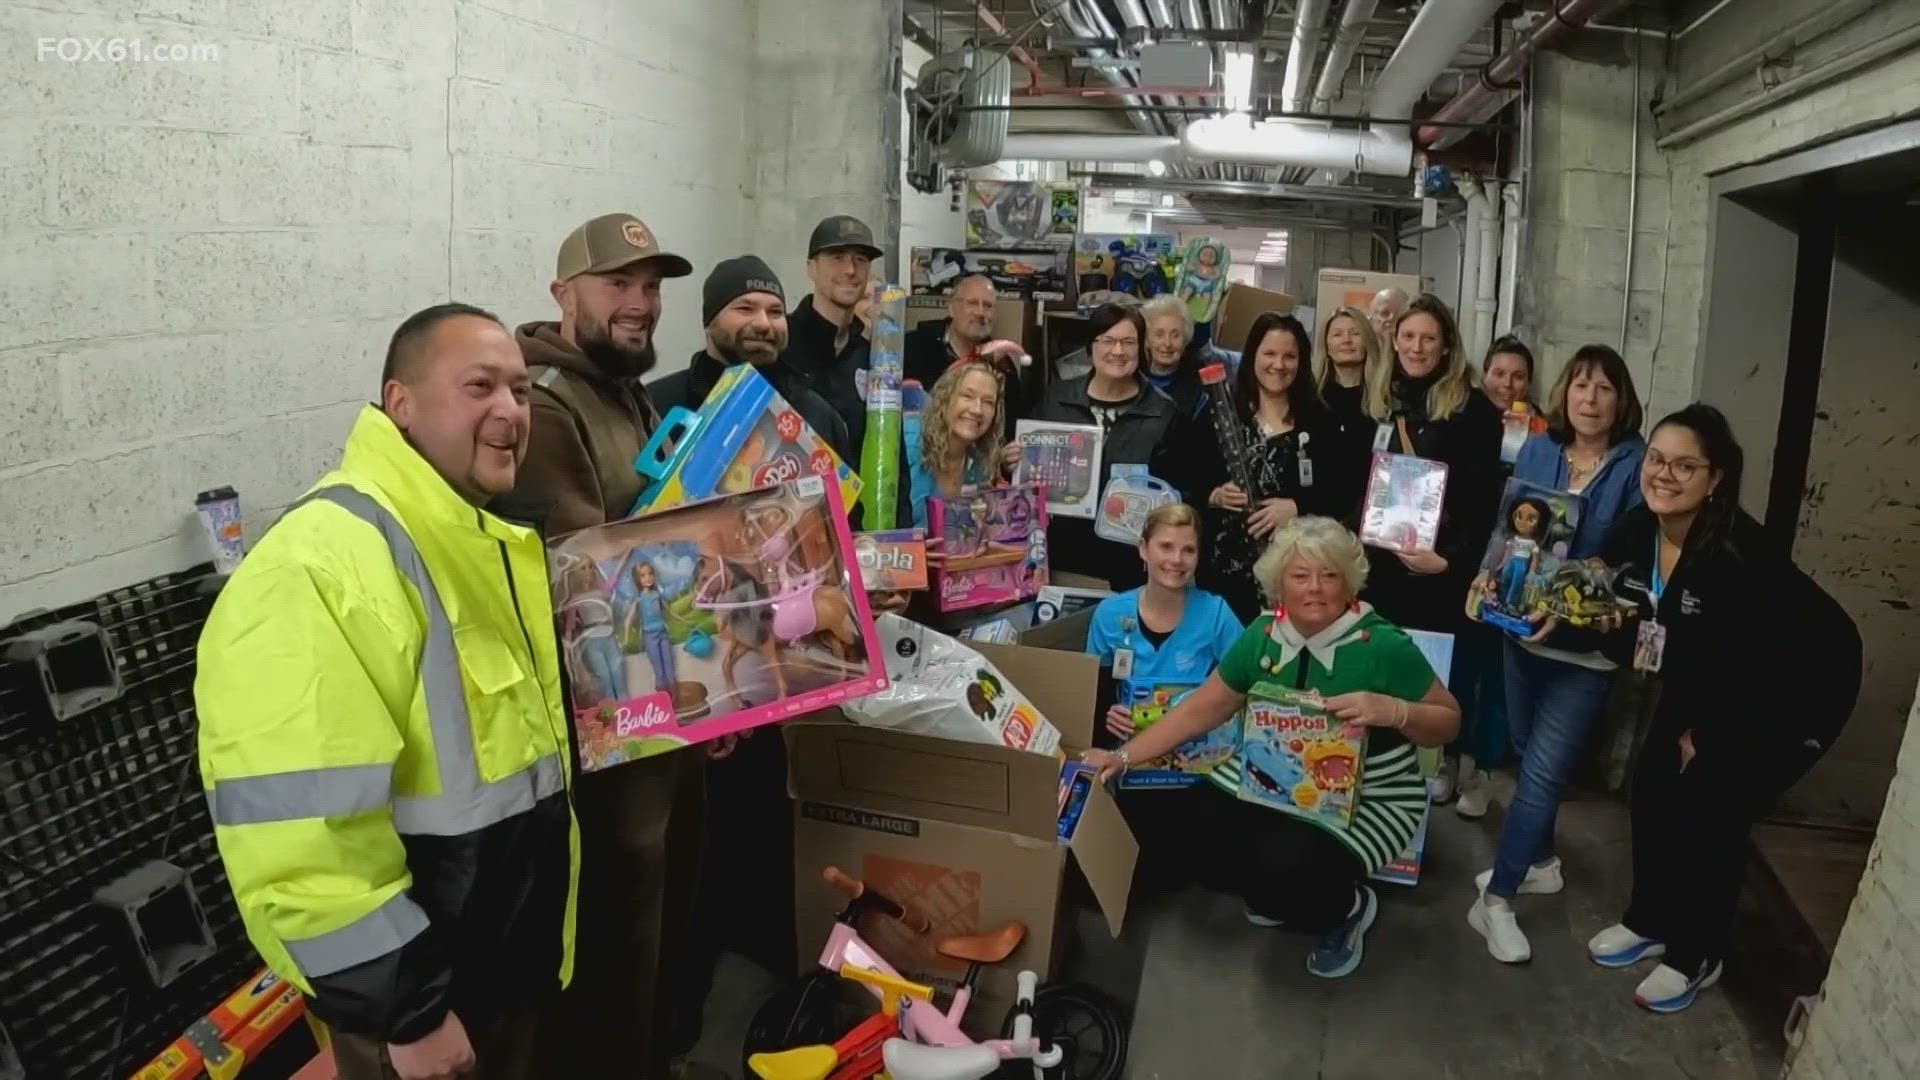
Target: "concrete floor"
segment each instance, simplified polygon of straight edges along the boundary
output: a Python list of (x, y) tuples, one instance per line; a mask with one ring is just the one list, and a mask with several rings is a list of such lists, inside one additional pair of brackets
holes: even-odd
[[(1565, 804), (1558, 829), (1569, 887), (1562, 895), (1520, 897), (1520, 916), (1535, 951), (1531, 963), (1513, 967), (1497, 964), (1465, 921), (1476, 872), (1489, 866), (1502, 815), (1498, 806), (1481, 822), (1462, 821), (1446, 807), (1437, 814), (1424, 880), (1414, 889), (1381, 886), (1382, 914), (1367, 942), (1367, 960), (1353, 976), (1329, 983), (1304, 971), (1307, 939), (1246, 924), (1236, 899), (1195, 889), (1137, 901), (1121, 940), (1109, 940), (1098, 916), (1087, 910), (1077, 920), (1082, 947), (1068, 960), (1069, 976), (1093, 983), (1135, 1006), (1128, 1076), (1134, 1080), (1297, 1077), (1348, 1080), (1427, 1078), (1758, 1078), (1778, 1075), (1781, 1054), (1771, 1031), (1773, 1008), (1742, 1005), (1770, 974), (1731, 964), (1726, 990), (1710, 990), (1688, 1013), (1658, 1018), (1633, 1006), (1632, 989), (1647, 969), (1605, 971), (1585, 959), (1584, 941), (1617, 918), (1627, 887), (1625, 805), (1609, 797), (1593, 796)], [(699, 1059), (733, 1072), (746, 1019), (773, 983), (762, 970), (728, 955), (716, 983)]]

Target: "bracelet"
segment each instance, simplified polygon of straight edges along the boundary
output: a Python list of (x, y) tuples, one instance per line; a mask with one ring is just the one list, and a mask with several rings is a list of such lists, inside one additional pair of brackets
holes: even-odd
[(1120, 771), (1125, 772), (1131, 770), (1131, 760), (1130, 753), (1123, 746), (1115, 751), (1115, 756), (1120, 763)]
[(1405, 728), (1409, 714), (1409, 704), (1403, 699), (1398, 700), (1400, 715), (1396, 728), (1402, 730)]

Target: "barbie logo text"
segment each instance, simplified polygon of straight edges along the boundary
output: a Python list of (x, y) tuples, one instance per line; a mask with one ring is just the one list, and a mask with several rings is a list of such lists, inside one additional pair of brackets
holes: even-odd
[(614, 724), (616, 736), (622, 738), (645, 733), (659, 728), (672, 726), (676, 718), (665, 693), (657, 693), (640, 700), (637, 710), (631, 710), (625, 705), (620, 706), (614, 713)]

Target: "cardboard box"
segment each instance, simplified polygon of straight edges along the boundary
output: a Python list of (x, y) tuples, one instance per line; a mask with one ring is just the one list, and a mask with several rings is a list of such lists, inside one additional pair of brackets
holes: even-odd
[(1296, 299), (1288, 294), (1266, 290), (1241, 283), (1234, 283), (1227, 289), (1214, 325), (1213, 344), (1237, 354), (1242, 350), (1247, 335), (1258, 316), (1267, 311), (1292, 312), (1296, 305)]
[[(796, 801), (796, 912), (800, 962), (813, 965), (844, 899), (820, 880), (823, 866), (836, 866), (930, 919), (934, 931), (922, 938), (887, 920), (871, 920), (861, 933), (907, 976), (951, 990), (965, 974), (965, 965), (937, 956), (933, 947), (939, 937), (987, 931), (1013, 919), (1026, 925), (1026, 939), (1006, 962), (982, 969), (966, 1026), (977, 1038), (995, 1034), (1012, 1001), (1017, 972), (1032, 969), (1044, 980), (1055, 971), (1064, 947), (1062, 889), (1069, 860), (1079, 867), (1112, 933), (1120, 933), (1138, 849), (1107, 789), (1090, 792), (1071, 842), (1058, 840), (1060, 763), (1051, 757), (1006, 747), (966, 743), (853, 725), (837, 715), (824, 714), (787, 724), (791, 791)], [(1048, 649), (974, 644), (1060, 731), (1072, 756), (1091, 744), (1098, 667), (1093, 658)]]
[(966, 239), (969, 248), (993, 248), (1017, 250), (1064, 248), (1071, 244), (1079, 228), (1081, 193), (1077, 183), (1068, 182), (967, 180)]
[[(1350, 306), (1366, 312), (1373, 296), (1384, 288), (1400, 288), (1411, 299), (1421, 294), (1424, 290), (1419, 276), (1376, 271), (1322, 268), (1316, 276), (1316, 317), (1323, 321), (1341, 306)], [(1322, 328), (1314, 326), (1308, 329), (1317, 338)]]

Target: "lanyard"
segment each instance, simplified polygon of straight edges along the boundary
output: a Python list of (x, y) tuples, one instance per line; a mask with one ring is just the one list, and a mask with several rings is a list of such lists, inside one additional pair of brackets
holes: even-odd
[(1660, 568), (1661, 560), (1661, 546), (1659, 532), (1656, 530), (1649, 584), (1649, 593), (1656, 607), (1660, 602), (1666, 583)]

